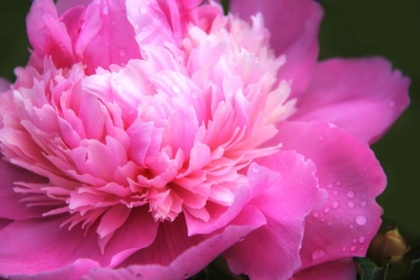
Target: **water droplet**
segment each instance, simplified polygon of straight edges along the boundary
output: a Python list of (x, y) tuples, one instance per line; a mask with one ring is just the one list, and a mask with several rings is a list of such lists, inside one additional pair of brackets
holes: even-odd
[(312, 255), (313, 260), (314, 260), (318, 259), (322, 257), (326, 254), (325, 250), (321, 249), (314, 251)]
[(367, 223), (367, 219), (366, 216), (362, 215), (358, 215), (355, 219), (355, 220), (357, 224), (362, 226), (366, 224)]
[(115, 23), (117, 22), (113, 21), (110, 23), (115, 26), (117, 24)]
[(239, 239), (240, 242), (244, 241), (245, 237), (246, 236), (240, 236)]
[(341, 186), (342, 184), (342, 182), (341, 181), (337, 181), (336, 184), (337, 186)]
[(107, 15), (109, 11), (108, 6), (104, 6), (102, 9), (102, 13), (106, 15)]
[(353, 226), (355, 225), (351, 224), (350, 223), (349, 228), (353, 229), (355, 227)]
[(340, 202), (336, 201), (335, 200), (332, 204), (332, 208), (336, 209), (339, 208), (340, 204)]
[(356, 250), (357, 248), (357, 246), (352, 246), (350, 249), (352, 252)]
[(334, 191), (333, 194), (334, 196), (338, 196), (338, 191)]
[(328, 207), (324, 209), (324, 213), (329, 213), (330, 211), (330, 207), (329, 209)]
[(352, 209), (353, 207), (354, 209), (354, 203), (353, 202), (349, 202), (348, 201), (347, 206)]
[(120, 49), (119, 51), (119, 55), (122, 57), (126, 56), (127, 54), (127, 53), (124, 49)]
[(360, 245), (359, 250), (362, 251), (364, 247), (362, 245), (361, 247)]
[(325, 139), (323, 138), (325, 137), (321, 136), (319, 137), (320, 141), (323, 141)]
[(319, 213), (318, 212), (314, 212), (313, 216), (316, 218), (320, 217), (319, 216)]
[(188, 277), (191, 276), (187, 273), (186, 273), (183, 275), (184, 279), (190, 278)]
[(351, 199), (354, 198), (355, 194), (353, 191), (348, 191), (346, 195), (347, 197), (347, 198)]
[(328, 184), (328, 186), (327, 187), (331, 189), (332, 187), (333, 189), (333, 185), (332, 184)]
[(323, 218), (321, 218), (321, 220), (323, 223), (325, 219)]
[(358, 241), (357, 237), (356, 239), (355, 237), (352, 241), (353, 243), (357, 243)]
[(172, 88), (173, 92), (178, 93), (180, 93), (180, 88), (176, 85), (172, 85)]
[(328, 226), (331, 226), (332, 224), (332, 222), (328, 222)]
[(365, 236), (360, 236), (358, 240), (359, 240), (359, 242), (363, 244), (366, 240)]
[(140, 9), (140, 13), (143, 15), (145, 15), (147, 11), (145, 7), (143, 6), (141, 6)]
[(136, 275), (137, 278), (142, 278), (144, 276), (142, 274), (138, 273)]
[(360, 207), (364, 207), (368, 204), (367, 203), (366, 201), (362, 201), (360, 205), (362, 206)]
[(260, 170), (261, 170), (259, 165), (255, 164), (253, 164), (252, 169), (252, 171), (256, 173), (260, 172)]
[(388, 104), (390, 108), (396, 107), (395, 106), (395, 102), (394, 101), (390, 101)]
[(194, 90), (191, 92), (191, 96), (193, 99), (197, 99), (199, 94), (199, 92), (195, 90)]
[(347, 249), (347, 247), (342, 247), (342, 251), (346, 251)]

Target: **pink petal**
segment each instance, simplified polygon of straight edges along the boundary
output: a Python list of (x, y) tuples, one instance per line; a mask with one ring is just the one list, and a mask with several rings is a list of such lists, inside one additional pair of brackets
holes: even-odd
[(134, 28), (127, 19), (127, 14), (125, 0), (107, 1), (109, 0), (99, 0), (92, 3), (86, 8), (84, 18), (85, 23), (81, 24), (79, 36), (75, 45), (75, 52), (86, 66), (86, 71), (90, 74), (94, 73), (97, 67), (101, 67), (107, 69), (112, 64), (124, 65), (131, 59), (136, 58), (140, 58), (140, 50), (135, 38)]
[(94, 228), (83, 230), (77, 226), (69, 230), (65, 227), (59, 227), (68, 217), (67, 215), (51, 218), (35, 219), (13, 222), (0, 231), (0, 240), (9, 240), (0, 247), (0, 256), (8, 256), (0, 259), (0, 270), (7, 274), (13, 275), (22, 273), (32, 275), (44, 271), (57, 270), (72, 264), (79, 259), (91, 259), (96, 261), (102, 266), (109, 266), (114, 267), (123, 261), (136, 250), (149, 246), (155, 240), (158, 224), (153, 219), (146, 209), (132, 210), (131, 214), (122, 227), (115, 231), (111, 239), (106, 246), (104, 254), (101, 254), (97, 241), (97, 235)]
[(50, 209), (46, 207), (26, 207), (26, 202), (20, 202), (21, 199), (26, 198), (21, 194), (17, 193), (12, 189), (16, 186), (13, 182), (45, 183), (46, 179), (28, 171), (15, 166), (5, 161), (0, 159), (0, 176), (1, 180), (0, 191), (0, 218), (15, 220), (22, 220), (34, 217), (42, 217), (42, 214), (48, 212)]
[(40, 57), (51, 56), (54, 63), (57, 68), (61, 67), (70, 66), (74, 60), (71, 40), (64, 24), (58, 20), (56, 9), (52, 0), (39, 0), (34, 2), (27, 17), (27, 29), (29, 40), (33, 48), (35, 54), (39, 55)]
[(351, 258), (347, 258), (345, 259), (337, 260), (330, 262), (325, 263), (308, 268), (297, 273), (291, 278), (288, 280), (296, 280), (319, 279), (331, 279), (348, 280), (352, 280), (356, 279), (356, 268), (355, 264)]
[(10, 89), (10, 87), (11, 83), (6, 79), (0, 77), (0, 93), (5, 92)]
[(73, 263), (62, 268), (52, 271), (45, 272), (41, 272), (35, 275), (30, 275), (30, 276), (21, 274), (19, 275), (13, 276), (9, 279), (18, 280), (55, 280), (59, 279), (74, 280), (78, 280), (81, 276), (85, 275), (92, 269), (99, 267), (98, 263), (92, 260), (88, 259), (79, 259)]
[(264, 17), (265, 25), (271, 32), (271, 44), (277, 55), (286, 55), (286, 64), (279, 70), (278, 77), (282, 80), (293, 80), (292, 89), (292, 98), (302, 93), (308, 86), (314, 69), (318, 54), (319, 49), (317, 36), (320, 23), (323, 14), (319, 4), (311, 0), (298, 0), (294, 1), (286, 0), (267, 0), (263, 1), (247, 0), (230, 0), (230, 10), (234, 13), (238, 13), (242, 18), (247, 19), (258, 12), (262, 13)]
[(310, 121), (315, 120), (329, 122), (358, 135), (372, 143), (379, 139), (409, 104), (408, 88), (410, 83), (409, 78), (403, 77), (400, 71), (393, 71), (390, 63), (383, 59), (377, 58), (353, 59), (333, 59), (317, 64), (313, 80), (308, 90), (297, 103), (298, 112), (290, 118), (295, 120)]
[(179, 215), (173, 223), (162, 223), (160, 227), (158, 235), (154, 243), (149, 247), (139, 251), (131, 256), (127, 261), (120, 265), (120, 269), (115, 270), (107, 269), (100, 269), (90, 272), (88, 276), (81, 279), (131, 279), (135, 277), (151, 280), (170, 279), (185, 279), (195, 274), (201, 270), (220, 254), (239, 240), (241, 236), (245, 236), (250, 232), (265, 223), (265, 219), (262, 215), (255, 207), (247, 206), (240, 215), (239, 215), (224, 229), (208, 235), (195, 235), (188, 238), (184, 220)]
[(92, 0), (58, 0), (56, 4), (56, 10), (57, 8), (58, 15), (60, 15), (72, 8), (76, 6), (86, 6), (92, 2)]
[(248, 176), (254, 185), (265, 185), (265, 191), (251, 200), (250, 204), (255, 205), (264, 215), (267, 219), (267, 225), (254, 231), (245, 237), (243, 242), (237, 243), (224, 254), (232, 271), (236, 274), (245, 273), (252, 279), (286, 279), (292, 276), (293, 272), (301, 266), (299, 252), (304, 232), (304, 223), (306, 215), (312, 210), (321, 206), (326, 201), (326, 192), (318, 188), (318, 181), (314, 175), (316, 170), (315, 165), (310, 161), (304, 160), (303, 156), (299, 155), (294, 152), (281, 152), (258, 161), (262, 166), (253, 163), (248, 171)]
[(317, 168), (316, 175), (319, 180), (320, 187), (328, 190), (328, 200), (322, 209), (314, 211), (306, 217), (305, 232), (301, 252), (302, 268), (304, 268), (335, 259), (354, 256), (364, 256), (368, 245), (381, 223), (380, 216), (383, 212), (374, 199), (384, 190), (386, 183), (386, 178), (379, 163), (366, 143), (346, 133), (337, 127), (319, 122), (304, 123), (294, 122), (286, 122), (279, 126), (279, 133), (273, 141), (277, 143), (283, 143), (283, 150), (294, 150), (314, 162)]

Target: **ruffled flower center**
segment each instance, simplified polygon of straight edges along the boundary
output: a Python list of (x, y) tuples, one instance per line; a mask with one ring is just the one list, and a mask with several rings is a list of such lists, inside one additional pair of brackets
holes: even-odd
[(252, 26), (234, 17), (217, 17), (208, 33), (196, 26), (189, 26), (181, 48), (169, 43), (163, 46), (141, 45), (142, 59), (132, 59), (125, 65), (112, 65), (107, 69), (98, 68), (95, 74), (86, 76), (82, 63), (74, 64), (71, 69), (57, 69), (49, 58), (45, 58), (41, 73), (31, 67), (16, 70), (18, 79), (12, 90), (1, 96), (0, 116), (3, 124), (0, 130), (1, 152), (12, 162), (49, 179), (48, 184), (19, 183), (14, 191), (29, 194), (24, 200), (30, 205), (45, 205), (53, 207), (45, 216), (70, 212), (67, 223), (72, 227), (80, 223), (87, 228), (100, 219), (97, 231), (102, 239), (109, 240), (113, 232), (122, 225), (133, 207), (146, 207), (156, 221), (173, 220), (182, 212), (207, 222), (213, 212), (231, 206), (240, 188), (248, 183), (243, 171), (253, 160), (276, 152), (280, 146), (260, 148), (261, 144), (272, 138), (277, 132), (275, 125), (294, 112), (294, 100), (289, 101), (290, 83), (285, 81), (275, 84), (278, 69), (285, 61), (284, 57), (276, 58), (268, 46), (268, 33), (263, 27), (261, 15), (253, 19)]

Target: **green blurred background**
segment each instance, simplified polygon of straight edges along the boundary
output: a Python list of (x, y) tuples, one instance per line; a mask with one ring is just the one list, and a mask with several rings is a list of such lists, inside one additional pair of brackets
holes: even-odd
[[(384, 219), (384, 225), (398, 225), (402, 234), (407, 238), (411, 246), (420, 245), (420, 141), (420, 0), (320, 0), (326, 14), (321, 27), (320, 38), (321, 48), (320, 59), (325, 59), (331, 57), (355, 57), (377, 55), (384, 56), (406, 75), (411, 77), (412, 83), (410, 90), (411, 105), (382, 140), (375, 144), (373, 148), (383, 167), (388, 177), (388, 187), (378, 200), (385, 210)], [(1, 0), (0, 5), (0, 75), (14, 81), (13, 67), (25, 65), (29, 55), (25, 27), (25, 18), (30, 6), (30, 0)]]

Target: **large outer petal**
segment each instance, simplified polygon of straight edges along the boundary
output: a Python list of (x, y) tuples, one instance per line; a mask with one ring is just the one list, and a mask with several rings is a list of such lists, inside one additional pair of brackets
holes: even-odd
[(243, 242), (238, 243), (231, 247), (224, 255), (232, 271), (237, 274), (243, 273), (248, 275), (252, 279), (285, 279), (290, 277), (301, 265), (299, 253), (304, 232), (304, 223), (306, 215), (312, 210), (321, 206), (326, 201), (326, 191), (318, 189), (318, 181), (315, 175), (316, 167), (310, 160), (306, 161), (301, 155), (289, 151), (287, 152), (280, 152), (257, 162), (262, 165), (252, 164), (248, 171), (248, 176), (253, 184), (258, 185), (253, 189), (265, 189), (262, 193), (249, 202), (254, 205), (267, 217), (267, 225), (256, 230), (245, 237)]
[(27, 17), (27, 27), (28, 37), (33, 49), (34, 53), (40, 57), (51, 56), (52, 59), (57, 67), (71, 66), (74, 61), (73, 49), (72, 46), (71, 39), (67, 31), (65, 24), (59, 21), (56, 9), (52, 0), (39, 0), (34, 2)]
[(15, 182), (45, 183), (46, 179), (28, 171), (15, 166), (5, 161), (0, 159), (0, 179), (1, 177), (0, 186), (0, 218), (3, 218), (13, 220), (21, 220), (34, 217), (42, 217), (42, 214), (49, 211), (50, 209), (46, 207), (26, 207), (25, 202), (20, 202), (25, 196), (14, 191)]
[(348, 259), (343, 259), (325, 263), (311, 267), (310, 267), (295, 274), (290, 280), (296, 280), (319, 279), (327, 279), (348, 280), (352, 280), (356, 279), (356, 268), (355, 264), (351, 258), (346, 258)]
[(252, 206), (246, 206), (243, 211), (228, 226), (223, 229), (208, 235), (197, 235), (190, 237), (187, 236), (187, 230), (184, 221), (180, 215), (174, 222), (162, 224), (154, 244), (134, 254), (125, 262), (121, 264), (120, 269), (102, 269), (92, 270), (87, 277), (81, 279), (113, 279), (117, 280), (131, 279), (136, 277), (141, 279), (156, 280), (164, 279), (171, 280), (185, 279), (197, 273), (224, 251), (235, 243), (243, 236), (265, 224), (265, 218), (258, 209)]
[(293, 122), (286, 122), (279, 126), (279, 133), (273, 141), (277, 143), (283, 143), (283, 149), (296, 151), (314, 162), (317, 168), (316, 176), (319, 180), (320, 187), (328, 190), (328, 200), (322, 209), (313, 211), (306, 219), (305, 228), (305, 234), (301, 248), (302, 269), (307, 267), (337, 259), (354, 256), (364, 256), (370, 241), (380, 226), (382, 210), (379, 205), (375, 202), (375, 198), (384, 190), (386, 183), (386, 178), (380, 165), (373, 153), (365, 142), (348, 134), (341, 129), (332, 125), (318, 122), (305, 123)]
[(410, 82), (409, 78), (403, 77), (400, 71), (393, 71), (390, 63), (384, 59), (376, 57), (377, 58), (349, 59), (332, 59), (319, 63), (316, 68), (312, 83), (306, 93), (299, 98), (297, 105), (298, 111), (290, 118), (293, 120), (310, 121), (314, 120), (330, 122), (360, 136), (371, 143), (380, 138), (389, 127), (399, 116), (409, 103), (408, 89)]
[(59, 15), (63, 14), (65, 12), (73, 7), (81, 5), (82, 6), (86, 6), (92, 2), (92, 0), (59, 0), (56, 2), (56, 6), (58, 14)]
[(319, 48), (317, 36), (320, 23), (322, 16), (322, 11), (320, 5), (314, 1), (310, 0), (266, 0), (262, 1), (250, 0), (231, 0), (230, 8), (233, 13), (238, 13), (243, 18), (247, 18), (259, 11), (263, 13), (266, 27), (271, 31), (271, 44), (277, 55), (286, 55), (286, 63), (280, 70), (278, 75), (279, 79), (293, 80), (291, 98), (299, 95), (306, 89), (310, 81), (316, 62), (318, 56)]
[(134, 251), (148, 246), (152, 243), (156, 236), (158, 224), (154, 222), (150, 214), (144, 209), (135, 209), (122, 227), (116, 230), (105, 248), (105, 253), (101, 254), (97, 241), (96, 224), (86, 231), (77, 226), (69, 230), (65, 227), (59, 227), (69, 217), (65, 215), (59, 217), (32, 219), (12, 222), (0, 231), (0, 240), (8, 240), (0, 248), (0, 271), (6, 275), (26, 274), (35, 275), (41, 272), (59, 270), (74, 263), (80, 259), (91, 259), (98, 262), (102, 266), (114, 267), (119, 264)]

